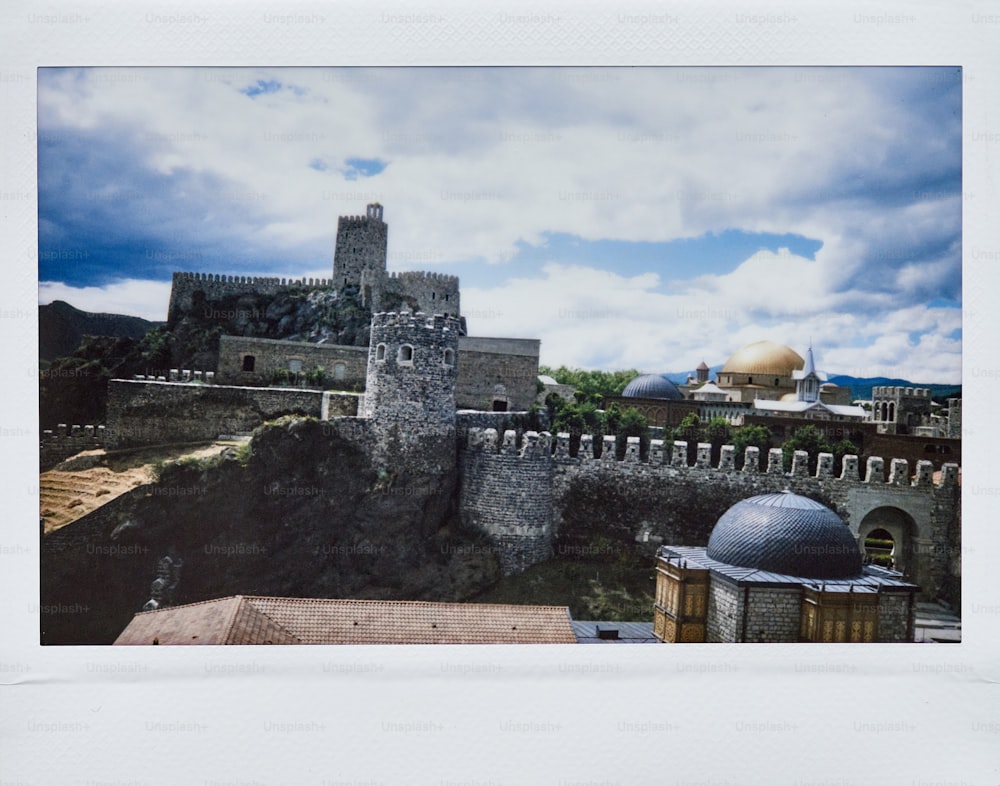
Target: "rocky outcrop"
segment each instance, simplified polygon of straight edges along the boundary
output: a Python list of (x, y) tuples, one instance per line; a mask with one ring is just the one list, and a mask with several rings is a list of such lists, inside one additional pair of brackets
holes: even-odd
[(458, 529), (455, 503), (457, 480), (455, 469), (373, 467), (366, 452), (319, 420), (286, 418), (258, 429), (248, 447), (209, 460), (173, 463), (164, 468), (158, 479), (42, 539), (42, 643), (110, 643), (150, 597), (150, 584), (164, 555), (183, 562), (183, 571), (171, 599), (178, 604), (236, 594), (457, 601), (470, 598), (498, 581), (499, 568), (488, 544)]

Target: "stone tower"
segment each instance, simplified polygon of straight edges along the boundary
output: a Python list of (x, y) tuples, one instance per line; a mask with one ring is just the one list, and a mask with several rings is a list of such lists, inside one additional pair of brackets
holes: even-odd
[(375, 203), (367, 205), (366, 216), (343, 216), (339, 218), (333, 266), (333, 284), (339, 290), (346, 288), (360, 288), (363, 271), (367, 270), (379, 277), (383, 277), (386, 271), (387, 249), (387, 225), (383, 220), (383, 208), (381, 204)]
[(402, 426), (406, 432), (416, 435), (455, 429), (455, 386), (457, 374), (459, 319), (451, 316), (404, 312), (375, 313), (372, 320), (365, 395), (358, 414), (377, 423)]

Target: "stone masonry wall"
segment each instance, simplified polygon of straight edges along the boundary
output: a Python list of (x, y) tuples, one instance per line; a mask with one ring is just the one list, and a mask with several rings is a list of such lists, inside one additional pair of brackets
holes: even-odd
[(334, 284), (338, 289), (361, 286), (361, 272), (366, 268), (376, 271), (385, 271), (386, 263), (388, 226), (382, 219), (382, 206), (374, 204), (367, 207), (366, 216), (339, 216), (333, 266)]
[[(216, 374), (216, 383), (242, 385), (268, 384), (274, 371), (289, 370), (289, 361), (300, 360), (302, 371), (308, 371), (317, 367), (324, 367), (328, 387), (342, 387), (346, 389), (364, 389), (368, 349), (361, 347), (233, 336), (220, 336), (219, 359)], [(254, 372), (243, 372), (243, 362), (246, 355), (254, 356)], [(336, 378), (336, 368), (338, 364), (344, 364), (343, 378)]]
[(440, 315), (380, 313), (373, 316), (367, 371), (367, 383), (361, 415), (383, 423), (404, 424), (408, 430), (418, 431), (445, 425), (455, 428), (455, 382), (456, 378), (459, 324), (457, 319)]
[[(947, 465), (940, 485), (934, 486), (930, 462), (919, 462), (911, 479), (907, 462), (892, 460), (888, 471), (881, 458), (869, 459), (862, 479), (856, 457), (846, 457), (841, 477), (832, 476), (832, 454), (821, 454), (815, 476), (808, 476), (805, 452), (797, 453), (791, 473), (782, 472), (781, 449), (772, 449), (763, 462), (755, 447), (749, 449), (744, 470), (735, 471), (733, 447), (724, 446), (718, 466), (710, 465), (710, 445), (698, 445), (696, 465), (687, 465), (687, 444), (651, 440), (648, 461), (640, 461), (638, 438), (630, 438), (624, 461), (618, 461), (609, 447), (597, 458), (593, 437), (583, 435), (579, 455), (570, 456), (568, 434), (556, 436), (552, 459), (553, 539), (561, 544), (601, 536), (624, 541), (645, 543), (652, 549), (661, 544), (705, 545), (717, 520), (733, 504), (751, 496), (788, 490), (822, 502), (843, 518), (856, 538), (862, 517), (881, 506), (898, 508), (913, 519), (914, 560), (909, 573), (925, 598), (947, 597), (954, 565), (947, 546), (959, 526), (957, 466)], [(544, 474), (533, 475), (535, 493), (544, 494)]]
[(215, 439), (221, 434), (231, 434), (251, 431), (265, 421), (287, 414), (296, 413), (321, 417), (322, 391), (294, 389), (259, 388), (127, 380), (110, 380), (108, 391), (108, 417), (106, 443), (109, 448), (122, 448), (176, 442), (190, 442)]
[(735, 642), (742, 614), (742, 594), (737, 586), (718, 580), (712, 580), (709, 585), (706, 626), (706, 642)]
[(387, 274), (367, 273), (363, 276), (363, 295), (368, 306), (374, 311), (396, 311), (405, 309), (430, 314), (442, 314), (456, 317), (460, 315), (460, 294), (458, 277), (434, 272), (410, 271)]
[(495, 547), (504, 575), (519, 573), (532, 565), (545, 561), (552, 556), (552, 479), (553, 465), (549, 458), (550, 443), (548, 437), (534, 432), (526, 432), (522, 448), (518, 448), (515, 431), (507, 430), (499, 447), (497, 431), (493, 429), (471, 429), (467, 436), (467, 447), (460, 455), (460, 507), (463, 525), (487, 533)]
[(913, 640), (913, 622), (908, 594), (902, 593), (880, 593), (879, 598), (879, 620), (877, 640), (881, 642), (908, 642)]
[(320, 289), (333, 287), (333, 281), (326, 279), (303, 278), (298, 279), (271, 277), (239, 276), (192, 272), (173, 272), (171, 293), (168, 311), (168, 323), (173, 324), (179, 314), (191, 311), (194, 306), (196, 292), (203, 292), (207, 301), (217, 301), (227, 297), (251, 294), (274, 295), (287, 290), (296, 289)]
[(540, 341), (532, 339), (506, 339), (471, 337), (462, 336), (459, 340), (459, 360), (456, 405), (461, 409), (473, 409), (492, 410), (494, 398), (505, 401), (507, 410), (518, 411), (527, 410), (535, 401), (537, 393), (539, 354)]
[(748, 594), (748, 607), (746, 611), (746, 641), (787, 642), (795, 642), (799, 640), (801, 609), (801, 589), (797, 587), (793, 589), (761, 588), (752, 587)]

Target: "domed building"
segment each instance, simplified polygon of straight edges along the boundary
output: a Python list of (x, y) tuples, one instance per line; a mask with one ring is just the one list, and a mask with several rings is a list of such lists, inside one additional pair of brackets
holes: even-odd
[(683, 400), (684, 396), (675, 384), (661, 375), (653, 374), (645, 374), (632, 379), (623, 390), (621, 396), (625, 398), (633, 398), (678, 401)]
[(777, 400), (789, 393), (795, 393), (794, 372), (805, 367), (805, 360), (790, 347), (767, 340), (762, 340), (747, 345), (731, 355), (717, 375), (717, 385), (728, 392), (732, 401), (752, 402), (756, 399)]
[(854, 533), (833, 510), (808, 498), (788, 492), (752, 496), (733, 505), (718, 519), (706, 547), (664, 546), (658, 550), (654, 633), (659, 640), (669, 642), (892, 642), (913, 640), (915, 585), (905, 580), (902, 574), (874, 565), (865, 565)]

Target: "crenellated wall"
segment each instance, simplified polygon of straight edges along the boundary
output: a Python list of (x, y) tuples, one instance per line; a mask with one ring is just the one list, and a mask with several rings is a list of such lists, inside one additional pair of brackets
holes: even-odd
[(517, 446), (516, 431), (506, 430), (501, 441), (496, 430), (475, 428), (468, 431), (466, 448), (460, 455), (459, 502), (463, 525), (485, 532), (493, 542), (504, 575), (516, 574), (551, 557), (553, 548), (553, 480), (554, 464), (551, 458), (551, 438), (547, 433), (525, 432), (521, 448)]
[(104, 448), (106, 442), (106, 427), (102, 425), (69, 425), (60, 423), (55, 430), (44, 430), (41, 435), (40, 446), (40, 466), (41, 472), (49, 469), (65, 459), (82, 451)]
[[(493, 456), (491, 430), (469, 428), (460, 457), (462, 472), (474, 472), (463, 495), (463, 516), (490, 531), (490, 525), (503, 534), (502, 521), (509, 511), (497, 509), (504, 497), (493, 490), (506, 489), (519, 500), (529, 495), (552, 500), (552, 540), (569, 543), (597, 536), (645, 544), (705, 545), (718, 518), (734, 503), (754, 495), (789, 490), (821, 501), (840, 515), (860, 542), (879, 516), (891, 513), (906, 523), (906, 572), (921, 586), (923, 597), (935, 598), (947, 591), (954, 562), (950, 546), (958, 529), (958, 465), (946, 464), (936, 485), (931, 461), (918, 461), (913, 474), (907, 460), (870, 458), (862, 469), (856, 456), (845, 456), (840, 476), (833, 475), (833, 454), (820, 454), (815, 476), (808, 473), (807, 453), (796, 451), (791, 472), (783, 472), (781, 449), (772, 449), (763, 457), (755, 447), (747, 448), (743, 470), (735, 469), (735, 448), (723, 445), (719, 462), (712, 465), (710, 444), (698, 444), (695, 463), (688, 465), (688, 443), (651, 440), (647, 460), (641, 460), (639, 438), (629, 438), (624, 460), (615, 459), (614, 438), (606, 435), (598, 446), (591, 435), (582, 435), (579, 453), (571, 456), (569, 434), (558, 434), (552, 442), (551, 476), (535, 465), (527, 475), (520, 472), (516, 459), (524, 444), (513, 431), (503, 435), (507, 452)], [(539, 550), (540, 527), (518, 534), (531, 540), (533, 549)], [(487, 470), (493, 474), (488, 483), (479, 476)], [(544, 433), (537, 438), (542, 445), (552, 438)], [(486, 498), (477, 497), (477, 490), (485, 489)]]
[(197, 292), (202, 294), (204, 300), (211, 302), (235, 296), (263, 294), (274, 295), (293, 289), (333, 289), (333, 279), (305, 278), (298, 279), (275, 277), (238, 276), (219, 274), (192, 272), (173, 272), (171, 293), (168, 311), (168, 324), (173, 325), (182, 313), (190, 312), (195, 306)]

